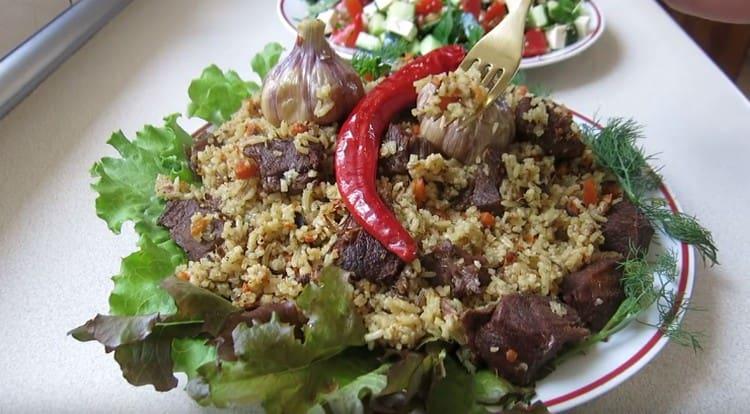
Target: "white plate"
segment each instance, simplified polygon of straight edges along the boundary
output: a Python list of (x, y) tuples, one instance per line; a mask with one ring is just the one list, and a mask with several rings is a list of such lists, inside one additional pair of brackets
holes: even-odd
[[(586, 354), (571, 358), (542, 380), (537, 383), (537, 397), (544, 402), (552, 413), (559, 413), (573, 408), (602, 395), (622, 383), (640, 370), (655, 357), (668, 342), (668, 338), (654, 328), (634, 321), (626, 328), (614, 335), (606, 342), (596, 344)], [(670, 250), (676, 255), (679, 268), (679, 277), (671, 287), (676, 294), (676, 304), (691, 296), (694, 283), (695, 251), (691, 246), (672, 239), (663, 234), (658, 233), (658, 243), (651, 243), (650, 255)], [(662, 185), (660, 191), (653, 197), (660, 197), (666, 200), (671, 210), (675, 212), (682, 211), (666, 185)], [(643, 322), (654, 324), (658, 322), (658, 313), (655, 305), (643, 313), (638, 319)], [(577, 122), (582, 125), (601, 127), (592, 120), (572, 110)], [(206, 125), (192, 135), (196, 136), (210, 126)]]
[[(593, 1), (589, 0), (584, 3), (583, 13), (591, 17), (589, 24), (589, 34), (584, 38), (564, 48), (538, 56), (522, 59), (520, 69), (527, 69), (549, 65), (568, 59), (579, 54), (588, 48), (599, 39), (605, 28), (605, 22), (603, 14)], [(283, 23), (296, 34), (296, 27), (298, 22), (307, 17), (308, 3), (304, 0), (278, 0), (278, 13)], [(331, 44), (338, 54), (347, 59), (352, 57), (356, 49)]]

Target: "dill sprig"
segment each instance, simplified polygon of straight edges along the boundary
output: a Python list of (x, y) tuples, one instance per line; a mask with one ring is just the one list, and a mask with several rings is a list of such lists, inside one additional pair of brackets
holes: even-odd
[(645, 150), (636, 143), (643, 137), (642, 127), (632, 120), (616, 118), (610, 120), (606, 126), (600, 129), (595, 127), (585, 127), (583, 131), (584, 140), (591, 149), (598, 163), (616, 176), (624, 193), (648, 218), (652, 225), (673, 238), (695, 246), (705, 262), (711, 265), (718, 264), (717, 255), (718, 251), (711, 233), (700, 224), (695, 217), (683, 213), (670, 211), (664, 200), (649, 197), (649, 193), (659, 188), (662, 179), (657, 170), (651, 167), (648, 162), (657, 160), (654, 155), (645, 155)]

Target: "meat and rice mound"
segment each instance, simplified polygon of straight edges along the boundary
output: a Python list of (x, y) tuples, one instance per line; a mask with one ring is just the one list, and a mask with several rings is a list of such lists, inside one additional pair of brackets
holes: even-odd
[[(598, 186), (608, 179), (604, 171), (595, 167), (588, 149), (575, 158), (559, 161), (546, 153), (535, 139), (524, 139), (511, 145), (495, 165), (481, 161), (464, 165), (437, 152), (409, 151), (415, 145), (394, 145), (394, 140), (383, 139), (380, 164), (388, 166), (394, 156), (408, 159), (403, 174), (380, 175), (377, 189), (419, 244), (421, 259), (404, 264), (387, 251), (363, 247), (357, 260), (373, 260), (367, 267), (347, 264), (347, 251), (358, 248), (340, 241), (380, 245), (375, 240), (349, 235), (351, 224), (336, 187), (330, 163), (337, 128), (303, 124), (273, 126), (262, 118), (257, 100), (248, 100), (229, 122), (214, 130), (207, 144), (200, 142), (193, 155), (195, 172), (202, 177), (203, 186), (189, 188), (163, 178), (157, 181), (157, 194), (168, 200), (195, 200), (194, 215), (189, 218), (192, 241), (184, 238), (191, 261), (177, 270), (177, 276), (228, 298), (235, 304), (246, 308), (295, 298), (310, 280), (315, 280), (322, 266), (339, 264), (363, 274), (352, 274), (356, 304), (368, 327), (367, 341), (399, 348), (413, 347), (428, 336), (466, 343), (466, 337), (459, 320), (464, 311), (486, 305), (514, 292), (556, 295), (564, 277), (589, 263), (603, 242), (602, 227), (614, 199), (607, 194), (588, 207), (583, 201), (582, 182), (591, 178)], [(506, 101), (516, 116), (516, 124), (540, 137), (549, 132), (548, 100), (529, 95), (520, 87), (508, 91)], [(463, 200), (489, 168), (499, 170), (502, 177), (495, 188), (501, 200), (494, 216)], [(414, 120), (390, 127), (414, 139), (418, 128)], [(195, 257), (190, 246), (213, 246), (212, 252)], [(518, 103), (535, 102), (526, 112), (518, 111)], [(423, 182), (425, 194), (415, 193), (415, 182)], [(220, 222), (222, 231), (202, 231)], [(209, 205), (216, 210), (212, 214), (197, 205)], [(248, 168), (257, 174), (240, 177)], [(457, 88), (452, 84), (444, 92), (451, 93)], [(567, 127), (579, 134), (570, 120)], [(563, 138), (581, 140), (579, 135)], [(447, 106), (460, 105), (461, 99)], [(378, 283), (387, 278), (393, 283)], [(381, 256), (367, 258), (369, 253)]]

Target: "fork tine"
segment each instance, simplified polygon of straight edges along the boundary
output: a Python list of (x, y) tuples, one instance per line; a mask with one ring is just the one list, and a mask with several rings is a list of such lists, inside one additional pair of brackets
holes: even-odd
[(499, 72), (504, 72), (504, 68), (498, 68), (492, 67), (481, 80), (481, 84), (490, 89), (495, 85), (495, 80)]

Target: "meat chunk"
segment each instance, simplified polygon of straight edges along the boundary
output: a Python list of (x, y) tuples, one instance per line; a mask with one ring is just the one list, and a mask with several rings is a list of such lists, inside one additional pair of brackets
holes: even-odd
[(391, 176), (399, 174), (408, 174), (407, 166), (411, 155), (416, 153), (421, 159), (432, 153), (437, 152), (430, 142), (414, 134), (413, 131), (404, 124), (391, 123), (388, 128), (383, 140), (384, 145), (391, 142), (396, 144), (396, 153), (379, 159), (379, 167), (381, 175)]
[(526, 385), (537, 379), (541, 369), (550, 361), (567, 345), (577, 343), (590, 333), (582, 324), (575, 310), (549, 297), (530, 295), (512, 294), (503, 297), (494, 309), (472, 310), (465, 313), (462, 319), (463, 325), (468, 338), (469, 347), (477, 357), (500, 375), (515, 384)]
[(401, 272), (404, 266), (404, 262), (394, 254), (386, 249), (381, 243), (361, 228), (350, 215), (345, 222), (339, 236), (338, 246), (339, 252), (339, 265), (344, 269), (352, 272), (354, 280), (366, 279), (374, 283), (392, 283)]
[(212, 142), (213, 138), (213, 133), (205, 129), (203, 132), (194, 138), (191, 146), (188, 150), (189, 168), (190, 166), (191, 171), (197, 175), (201, 175), (198, 166), (197, 155), (201, 152)]
[(206, 223), (204, 228), (194, 237), (195, 230), (192, 223), (192, 218), (197, 212), (206, 215), (217, 211), (207, 206), (202, 206), (194, 199), (189, 200), (172, 200), (168, 201), (162, 214), (159, 219), (159, 224), (167, 228), (171, 237), (187, 254), (190, 260), (196, 261), (205, 256), (223, 242), (221, 236), (223, 229), (223, 221), (217, 218), (213, 219)]
[[(516, 129), (519, 137), (536, 143), (548, 154), (558, 159), (568, 159), (578, 157), (583, 153), (585, 146), (581, 139), (580, 133), (575, 125), (571, 112), (566, 108), (547, 99), (526, 96), (520, 99), (516, 107)], [(547, 121), (535, 117), (536, 113), (541, 113), (546, 111)]]
[(500, 151), (493, 148), (487, 148), (483, 155), (483, 161), (478, 168), (477, 173), (473, 180), (468, 187), (459, 198), (458, 204), (459, 208), (465, 209), (472, 205), (477, 207), (481, 211), (490, 212), (498, 215), (502, 214), (503, 210), (501, 203), (502, 200), (499, 189), (501, 183), (505, 172), (501, 159)]
[[(313, 143), (308, 146), (308, 154), (299, 153), (292, 139), (276, 139), (267, 142), (246, 146), (243, 151), (245, 156), (252, 158), (259, 166), (263, 190), (270, 192), (284, 191), (292, 194), (300, 193), (308, 183), (316, 181), (323, 166), (325, 155), (324, 148), (319, 144)], [(310, 175), (311, 171), (315, 171), (314, 175)], [(286, 185), (281, 185), (283, 179)], [(289, 171), (294, 171), (290, 175)]]
[(639, 251), (644, 252), (648, 250), (654, 231), (647, 218), (636, 206), (627, 199), (624, 199), (613, 206), (608, 213), (607, 221), (602, 227), (602, 232), (605, 240), (601, 247), (603, 250), (616, 252), (626, 257), (630, 256), (631, 246)]
[(618, 265), (618, 261), (623, 257), (617, 253), (609, 252), (604, 254), (585, 267), (566, 276), (561, 285), (561, 298), (564, 303), (574, 308), (585, 325), (594, 332), (602, 329), (612, 316), (625, 298), (625, 292), (621, 284), (622, 272)]
[(482, 256), (473, 256), (459, 247), (455, 246), (450, 241), (444, 240), (431, 253), (422, 257), (421, 262), (424, 268), (436, 274), (428, 280), (434, 285), (451, 285), (453, 296), (460, 298), (481, 294), (482, 288), (490, 282), (490, 276), (488, 271), (486, 259)]

